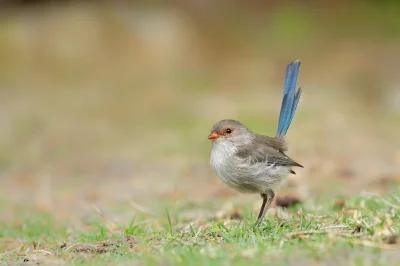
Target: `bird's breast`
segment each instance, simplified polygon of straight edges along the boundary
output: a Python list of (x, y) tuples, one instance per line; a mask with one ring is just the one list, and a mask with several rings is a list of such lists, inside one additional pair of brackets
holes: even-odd
[(228, 142), (217, 142), (212, 145), (214, 146), (213, 147), (211, 153), (210, 163), (211, 167), (221, 179), (225, 179), (224, 176), (228, 175), (233, 169), (231, 168), (235, 166), (234, 157), (235, 153), (237, 152), (237, 148), (232, 144)]

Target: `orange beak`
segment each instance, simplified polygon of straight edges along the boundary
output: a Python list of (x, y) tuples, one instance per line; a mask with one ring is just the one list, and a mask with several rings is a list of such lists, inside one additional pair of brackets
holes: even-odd
[(215, 139), (219, 138), (219, 135), (216, 133), (211, 133), (208, 137), (208, 139), (212, 140)]

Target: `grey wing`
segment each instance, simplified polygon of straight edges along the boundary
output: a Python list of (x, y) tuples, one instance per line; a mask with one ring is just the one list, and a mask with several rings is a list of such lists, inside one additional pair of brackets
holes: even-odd
[(294, 161), (281, 151), (280, 151), (273, 147), (265, 145), (261, 145), (257, 147), (255, 146), (250, 146), (243, 148), (238, 152), (237, 151), (237, 156), (244, 159), (248, 159), (250, 164), (254, 164), (263, 162), (268, 165), (283, 166), (294, 166), (303, 167), (303, 166)]

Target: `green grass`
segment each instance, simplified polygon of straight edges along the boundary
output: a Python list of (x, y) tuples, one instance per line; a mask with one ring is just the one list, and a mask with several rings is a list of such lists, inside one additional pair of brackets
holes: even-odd
[(168, 208), (164, 213), (164, 217), (150, 217), (144, 213), (135, 218), (127, 225), (116, 225), (100, 212), (101, 219), (88, 221), (85, 229), (76, 229), (71, 221), (56, 222), (50, 213), (36, 212), (26, 213), (11, 223), (1, 224), (1, 247), (0, 262), (5, 263), (25, 262), (51, 264), (63, 262), (76, 265), (128, 264), (165, 265), (263, 265), (269, 264), (284, 265), (291, 263), (303, 264), (334, 263), (344, 265), (395, 265), (400, 256), (397, 236), (400, 232), (400, 208), (399, 193), (394, 193), (383, 198), (372, 195), (367, 195), (344, 199), (344, 207), (332, 202), (308, 201), (287, 209), (275, 209), (268, 213), (266, 221), (258, 228), (254, 227), (255, 213), (245, 208), (239, 218), (231, 221), (229, 212), (221, 216), (210, 217), (200, 216), (194, 220), (188, 220), (186, 214), (190, 209), (203, 207), (213, 208), (221, 202), (212, 203), (208, 206), (179, 206)]

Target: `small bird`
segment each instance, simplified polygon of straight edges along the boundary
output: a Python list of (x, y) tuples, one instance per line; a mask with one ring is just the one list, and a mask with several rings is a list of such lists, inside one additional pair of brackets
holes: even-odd
[(276, 137), (270, 137), (255, 133), (251, 131), (239, 121), (228, 119), (220, 121), (213, 125), (210, 133), (208, 139), (212, 140), (212, 146), (210, 162), (211, 167), (222, 181), (230, 187), (242, 193), (260, 193), (263, 200), (257, 221), (257, 227), (263, 220), (264, 216), (275, 196), (275, 192), (285, 183), (289, 174), (295, 174), (291, 167), (304, 167), (290, 158), (284, 153), (288, 151), (285, 136), (292, 121), (297, 108), (302, 91), (300, 86), (296, 92), (296, 85), (301, 61), (297, 60), (287, 65), (283, 94), (283, 98), (280, 113)]

